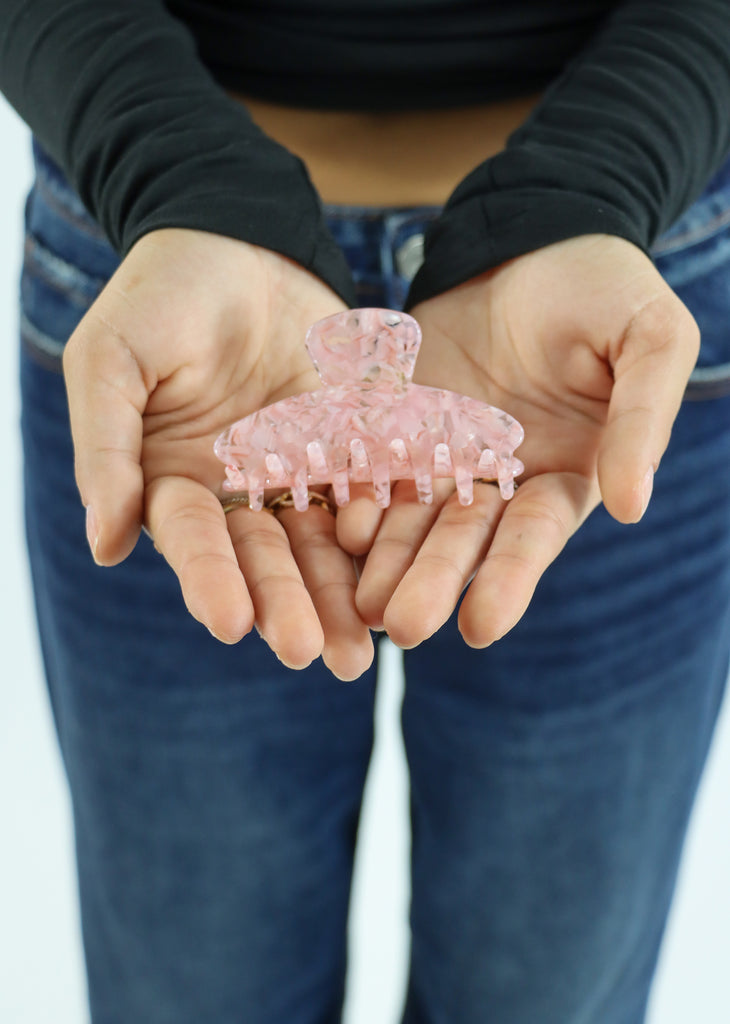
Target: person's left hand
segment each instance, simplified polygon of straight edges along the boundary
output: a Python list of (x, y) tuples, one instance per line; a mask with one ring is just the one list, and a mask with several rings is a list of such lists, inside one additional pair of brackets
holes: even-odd
[(356, 602), (363, 619), (373, 628), (384, 628), (400, 647), (413, 647), (432, 634), (447, 620), (472, 577), (459, 612), (459, 628), (468, 645), (484, 648), (512, 628), (525, 611), (541, 575), (601, 499), (614, 518), (627, 524), (641, 519), (651, 495), (653, 474), (663, 454), (698, 349), (699, 333), (692, 316), (641, 251), (619, 238), (595, 235), (571, 239), (523, 256), (414, 308), (425, 337), (416, 363), (415, 382), (464, 393), (504, 409), (523, 424), (526, 437), (516, 454), (526, 465), (517, 494), (506, 503), (495, 486), (476, 484), (474, 504), (461, 507), (451, 482), (435, 481), (433, 505), (419, 506), (410, 480), (394, 485), (391, 505), (382, 516), (369, 501), (357, 499), (338, 513), (337, 538), (346, 550), (364, 559)]

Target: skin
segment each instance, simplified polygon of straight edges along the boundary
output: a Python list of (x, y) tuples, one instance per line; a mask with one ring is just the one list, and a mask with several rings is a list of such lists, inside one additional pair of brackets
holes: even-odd
[(148, 234), (135, 245), (67, 343), (64, 361), (79, 490), (87, 512), (88, 540), (97, 563), (110, 566), (129, 555), (144, 525), (178, 577), (189, 612), (222, 641), (235, 644), (255, 626), (284, 664), (301, 669), (321, 655), (334, 674), (347, 679), (358, 677), (373, 660), (373, 642), (354, 604), (356, 577), (353, 561), (336, 543), (333, 517), (321, 509), (272, 516), (239, 509), (226, 516), (221, 509), (222, 467), (211, 449), (216, 437), (230, 422), (276, 400), (318, 386), (318, 378), (301, 342), (310, 323), (345, 307), (326, 285), (292, 262), (260, 248), (203, 232), (165, 229)]
[(415, 375), (417, 382), (457, 390), (506, 409), (525, 426), (526, 442), (517, 452), (527, 468), (515, 498), (506, 504), (495, 487), (478, 486), (473, 507), (461, 508), (450, 485), (440, 485), (432, 507), (418, 506), (409, 483), (396, 484), (392, 506), (382, 516), (367, 498), (356, 499), (334, 519), (320, 508), (271, 516), (239, 509), (225, 517), (220, 506), (222, 468), (211, 452), (214, 439), (232, 421), (280, 398), (317, 387), (318, 379), (301, 342), (309, 324), (344, 307), (325, 284), (281, 256), (238, 241), (184, 229), (152, 232), (136, 244), (69, 341), (64, 360), (79, 488), (87, 513), (90, 546), (99, 565), (115, 565), (130, 553), (144, 524), (178, 577), (189, 612), (223, 642), (234, 643), (256, 626), (282, 662), (300, 669), (320, 655), (339, 678), (354, 679), (372, 662), (373, 650), (367, 626), (386, 629), (396, 643), (409, 648), (425, 640), (447, 619), (470, 578), (458, 621), (466, 643), (482, 648), (506, 633), (523, 615), (540, 576), (600, 500), (620, 522), (636, 522), (642, 515), (698, 349), (699, 333), (691, 316), (644, 255), (628, 242), (605, 236), (580, 237), (525, 255), (413, 309), (425, 333)]
[(693, 317), (640, 250), (619, 238), (596, 235), (576, 238), (530, 253), (413, 309), (425, 335), (415, 374), (416, 381), (463, 392), (507, 410), (524, 425), (526, 438), (517, 453), (526, 466), (516, 497), (505, 503), (494, 486), (477, 486), (473, 507), (461, 508), (452, 489), (430, 508), (414, 505), (411, 485), (397, 486), (392, 507), (382, 516), (362, 500), (338, 516), (338, 538), (345, 549), (360, 554), (369, 551), (357, 592), (357, 608), (372, 628), (384, 628), (398, 645), (408, 648), (422, 642), (447, 620), (468, 583), (457, 621), (464, 640), (473, 647), (486, 647), (509, 631), (525, 612), (540, 577), (600, 500), (620, 523), (637, 523), (648, 505), (652, 484), (698, 352), (699, 332)]
[(455, 188), (474, 167), (503, 149), (511, 133), (522, 124), (540, 98), (537, 94), (460, 108), (366, 112), (302, 109), (233, 94), (268, 137), (274, 139), (301, 158), (319, 195), (326, 203), (383, 206), (443, 205)]

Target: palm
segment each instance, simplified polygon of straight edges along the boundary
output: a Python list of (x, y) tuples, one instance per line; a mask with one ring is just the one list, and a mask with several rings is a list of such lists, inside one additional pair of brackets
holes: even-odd
[[(573, 379), (569, 388), (557, 351), (555, 367), (542, 360), (541, 340), (534, 336), (514, 334), (504, 322), (493, 323), (494, 316), (481, 332), (471, 331), (464, 315), (467, 306), (463, 304), (459, 321), (451, 325), (434, 323), (425, 309), (421, 319), (430, 341), (415, 374), (418, 383), (437, 385), (469, 395), (508, 411), (525, 428), (525, 440), (517, 453), (526, 466), (522, 480), (547, 472), (566, 471), (589, 477), (594, 474), (602, 427), (605, 423), (612, 380), (607, 372), (602, 394), (589, 395), (583, 381)], [(482, 352), (476, 360), (465, 343), (467, 337), (480, 337)]]
[[(318, 379), (311, 362), (301, 348), (303, 325), (292, 325), (292, 333), (298, 330), (299, 338), (283, 337), (277, 346), (276, 365), (265, 359), (266, 343), (242, 329), (231, 337), (225, 346), (213, 345), (210, 352), (194, 351), (198, 340), (193, 338), (185, 364), (157, 386), (149, 398), (143, 417), (144, 438), (141, 459), (147, 485), (164, 476), (191, 477), (213, 492), (221, 492), (222, 465), (213, 453), (213, 444), (218, 435), (233, 422), (283, 397), (317, 387)], [(245, 313), (241, 310), (241, 324), (245, 323)]]
[(352, 563), (336, 543), (332, 516), (314, 507), (306, 515), (283, 513), (277, 518), (241, 508), (224, 517), (217, 495), (222, 495), (223, 467), (213, 454), (214, 438), (233, 421), (287, 395), (317, 387), (318, 378), (301, 342), (309, 324), (344, 307), (334, 294), (311, 275), (273, 253), (217, 236), (185, 231), (159, 231), (147, 236), (133, 249), (69, 343), (65, 363), (77, 459), (77, 476), (85, 505), (91, 505), (101, 526), (95, 557), (110, 565), (129, 553), (143, 521), (177, 575), (190, 612), (220, 638), (232, 643), (255, 624), (282, 661), (301, 667), (321, 653), (337, 675), (358, 676), (373, 656), (370, 638), (354, 607), (355, 572)]
[[(469, 578), (476, 573), (460, 612), (460, 626), (467, 641), (482, 647), (507, 631), (521, 616), (543, 571), (601, 498), (620, 521), (638, 520), (645, 504), (647, 471), (659, 461), (696, 353), (696, 330), (689, 314), (638, 249), (620, 240), (591, 235), (532, 253), (413, 309), (423, 329), (424, 343), (416, 365), (416, 381), (462, 392), (505, 409), (525, 426), (525, 441), (517, 453), (526, 465), (519, 492), (507, 505), (493, 488), (477, 487), (474, 506), (462, 508), (448, 491), (434, 509), (418, 508), (407, 485), (380, 524), (360, 582), (358, 605), (367, 622), (384, 625), (398, 642), (412, 647), (447, 619)], [(348, 526), (343, 522), (339, 530), (347, 545)]]

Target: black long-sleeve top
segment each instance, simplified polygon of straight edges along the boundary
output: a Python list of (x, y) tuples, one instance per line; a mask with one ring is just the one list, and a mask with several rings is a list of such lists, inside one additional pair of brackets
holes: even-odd
[(409, 307), (521, 253), (576, 235), (599, 231), (624, 237), (644, 249), (695, 199), (730, 148), (730, 0), (551, 0), (514, 0), (509, 4), (469, 0), (174, 0), (0, 0), (0, 88), (65, 172), (120, 254), (151, 229), (174, 226), (218, 232), (278, 251), (320, 276), (347, 301), (353, 301), (352, 282), (343, 257), (329, 234), (319, 199), (300, 160), (258, 130), (242, 105), (226, 96), (226, 88), (294, 106), (371, 111), (446, 108), (545, 90), (544, 98), (502, 152), (484, 162), (457, 187), (427, 238), (426, 259), (411, 288)]

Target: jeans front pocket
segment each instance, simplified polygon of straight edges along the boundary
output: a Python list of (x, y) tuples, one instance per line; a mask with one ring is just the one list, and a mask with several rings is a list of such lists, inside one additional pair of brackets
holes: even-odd
[(656, 266), (664, 278), (693, 314), (699, 326), (701, 334), (700, 354), (684, 395), (687, 400), (704, 400), (730, 395), (730, 159), (712, 179), (701, 196), (657, 242), (654, 251)]
[(39, 148), (35, 146), (36, 179), (26, 202), (24, 255), (21, 279), (21, 311), (20, 326), (22, 343), (30, 356), (49, 370), (60, 372), (63, 350), (68, 339), (118, 265), (118, 258), (96, 223), (83, 208), (79, 200), (58, 169)]

